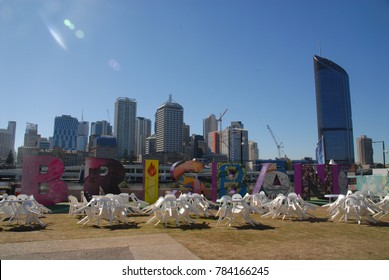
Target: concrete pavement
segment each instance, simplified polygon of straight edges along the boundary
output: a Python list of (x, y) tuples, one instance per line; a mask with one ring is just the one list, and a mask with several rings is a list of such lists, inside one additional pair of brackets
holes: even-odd
[(41, 241), (0, 244), (0, 259), (3, 260), (198, 260), (199, 258), (167, 234), (155, 234), (101, 238)]

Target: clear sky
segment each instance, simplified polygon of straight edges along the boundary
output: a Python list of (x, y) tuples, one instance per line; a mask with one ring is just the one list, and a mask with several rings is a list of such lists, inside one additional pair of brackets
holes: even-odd
[[(217, 117), (228, 108), (223, 120), (223, 129), (233, 121), (241, 121), (249, 132), (249, 139), (258, 142), (261, 159), (275, 158), (278, 150), (266, 126), (271, 127), (278, 141), (284, 144), (284, 152), (289, 158), (298, 159), (307, 156), (314, 157), (317, 140), (316, 104), (313, 68), (313, 55), (317, 54), (334, 61), (348, 72), (351, 92), (354, 138), (364, 134), (376, 141), (384, 140), (389, 148), (388, 115), (389, 97), (389, 0), (343, 0), (327, 1), (305, 0), (288, 1), (274, 0), (70, 0), (63, 1), (26, 0), (0, 0), (0, 128), (6, 128), (9, 120), (17, 121), (16, 148), (22, 145), (26, 123), (38, 123), (38, 132), (44, 137), (52, 137), (55, 116), (70, 115), (91, 122), (101, 120), (114, 120), (114, 102), (118, 96), (137, 99), (137, 115), (153, 120), (156, 109), (172, 95), (174, 101), (184, 106), (184, 121), (191, 126), (191, 133), (202, 134), (202, 120), (212, 113)], [(382, 144), (374, 144), (376, 162), (382, 162)]]

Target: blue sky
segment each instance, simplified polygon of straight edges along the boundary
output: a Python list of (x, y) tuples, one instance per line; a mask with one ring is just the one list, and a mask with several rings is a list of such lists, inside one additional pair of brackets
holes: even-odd
[[(16, 147), (22, 145), (26, 123), (36, 123), (40, 134), (45, 137), (52, 136), (55, 116), (69, 115), (89, 121), (107, 120), (109, 115), (112, 125), (114, 116), (114, 103), (117, 97), (129, 97), (137, 100), (137, 115), (153, 120), (156, 109), (171, 96), (184, 107), (184, 121), (191, 126), (191, 133), (202, 134), (202, 119), (212, 113), (218, 116), (228, 108), (223, 120), (223, 128), (233, 121), (242, 121), (249, 132), (249, 139), (258, 142), (261, 159), (277, 157), (277, 148), (267, 128), (271, 127), (278, 141), (284, 144), (284, 152), (289, 158), (298, 159), (307, 156), (314, 157), (317, 135), (315, 90), (313, 70), (313, 55), (318, 54), (335, 62), (349, 72), (353, 119), (354, 139), (364, 134), (376, 141), (384, 140), (389, 148), (388, 118), (387, 113), (389, 101), (389, 1), (381, 0), (318, 1), (312, 0), (281, 1), (273, 0), (119, 0), (113, 1), (93, 0), (41, 1), (35, 0), (0, 0), (0, 94), (1, 98), (0, 127), (5, 129), (9, 120), (17, 121)], [(382, 146), (374, 143), (376, 161), (382, 162)]]

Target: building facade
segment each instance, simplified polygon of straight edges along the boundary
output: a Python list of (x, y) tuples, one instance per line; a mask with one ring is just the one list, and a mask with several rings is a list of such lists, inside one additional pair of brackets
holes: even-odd
[(53, 144), (53, 148), (61, 148), (67, 151), (75, 151), (77, 148), (78, 122), (79, 124), (78, 119), (70, 116), (71, 115), (64, 115), (55, 117), (54, 125)]
[(114, 129), (114, 135), (117, 137), (118, 153), (119, 158), (123, 158), (124, 156), (135, 155), (135, 133), (136, 119), (137, 103), (135, 99), (125, 97), (121, 97), (116, 99), (115, 106)]
[(357, 152), (358, 160), (361, 165), (369, 165), (374, 163), (373, 156), (373, 142), (371, 138), (369, 138), (365, 135), (361, 135), (357, 140)]
[(248, 141), (249, 153), (249, 161), (253, 162), (259, 159), (259, 154), (258, 143), (253, 141)]
[(135, 132), (136, 138), (136, 151), (135, 153), (137, 157), (146, 154), (146, 140), (151, 134), (151, 126), (152, 124), (150, 119), (147, 119), (143, 117), (137, 117), (136, 122), (136, 134)]
[(40, 141), (40, 136), (38, 133), (38, 126), (37, 124), (27, 123), (26, 126), (26, 128), (24, 136), (24, 146), (27, 147), (38, 147), (39, 139)]
[(183, 149), (183, 107), (179, 104), (173, 101), (170, 94), (169, 100), (164, 103), (157, 109), (156, 116), (156, 152), (177, 153), (182, 153)]
[(347, 72), (340, 66), (329, 60), (315, 55), (313, 58), (314, 66), (314, 72), (316, 95), (317, 121), (318, 129), (318, 140), (323, 136), (324, 142), (324, 157), (326, 164), (332, 159), (339, 164), (351, 164), (355, 162), (354, 155), (353, 132), (350, 95), (349, 80)]
[(220, 138), (220, 152), (223, 154), (228, 156), (229, 161), (234, 162), (239, 162), (243, 164), (247, 163), (249, 159), (248, 132), (244, 127), (244, 125), (240, 121), (238, 122), (231, 122), (231, 126), (226, 128), (221, 133)]
[(209, 133), (213, 132), (218, 130), (218, 122), (215, 115), (214, 114), (210, 114), (209, 116), (203, 119), (203, 137), (207, 144), (209, 143), (208, 141), (208, 137)]
[(80, 121), (78, 125), (77, 144), (77, 148), (75, 148), (79, 151), (87, 151), (88, 149), (88, 145), (89, 127), (89, 122), (87, 121)]
[(15, 152), (15, 148), (14, 147), (15, 143), (16, 127), (16, 122), (14, 121), (10, 121), (9, 120), (7, 129), (0, 129), (0, 158), (6, 159), (9, 155), (10, 151)]
[(105, 120), (101, 121), (91, 122), (91, 135), (98, 135), (96, 136), (107, 135), (112, 136), (112, 127), (110, 124), (110, 123)]

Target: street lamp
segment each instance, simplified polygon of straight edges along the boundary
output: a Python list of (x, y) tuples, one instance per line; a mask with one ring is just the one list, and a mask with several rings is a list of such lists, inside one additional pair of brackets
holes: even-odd
[(383, 155), (383, 164), (384, 168), (386, 167), (385, 156), (386, 151), (385, 150), (385, 145), (384, 141), (373, 141), (373, 143), (382, 143)]

